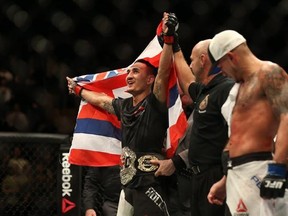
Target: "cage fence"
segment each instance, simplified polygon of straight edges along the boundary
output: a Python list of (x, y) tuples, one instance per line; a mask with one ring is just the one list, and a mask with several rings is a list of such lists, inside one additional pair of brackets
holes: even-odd
[(38, 215), (53, 216), (57, 215), (57, 180), (58, 152), (61, 144), (69, 142), (69, 137), (65, 135), (43, 134), (30, 134), (8, 133), (0, 133), (0, 210), (1, 216), (31, 216)]

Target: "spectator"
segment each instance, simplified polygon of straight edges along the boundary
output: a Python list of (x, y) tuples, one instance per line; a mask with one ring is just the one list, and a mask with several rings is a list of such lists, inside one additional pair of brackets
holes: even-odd
[(29, 187), (31, 180), (29, 176), (31, 167), (29, 161), (23, 157), (22, 152), (20, 148), (16, 146), (13, 150), (12, 155), (8, 162), (8, 173), (4, 178), (2, 182), (2, 192), (4, 201), (3, 212), (3, 216), (20, 215), (25, 215), (27, 210), (26, 208), (28, 199), (30, 194), (29, 193)]
[(84, 183), (82, 195), (83, 197), (83, 208), (85, 212), (85, 216), (101, 216), (99, 215), (108, 216), (116, 216), (121, 187), (119, 171), (120, 173), (120, 166), (112, 166), (110, 167), (86, 167), (86, 173), (84, 179)]

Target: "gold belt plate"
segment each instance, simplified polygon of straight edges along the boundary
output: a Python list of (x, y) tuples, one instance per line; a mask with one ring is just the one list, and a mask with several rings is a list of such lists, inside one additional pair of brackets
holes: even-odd
[(141, 156), (138, 160), (138, 169), (144, 172), (150, 172), (154, 171), (158, 169), (158, 165), (151, 164), (150, 161), (151, 160), (158, 160), (158, 158), (156, 156), (152, 155), (145, 155)]

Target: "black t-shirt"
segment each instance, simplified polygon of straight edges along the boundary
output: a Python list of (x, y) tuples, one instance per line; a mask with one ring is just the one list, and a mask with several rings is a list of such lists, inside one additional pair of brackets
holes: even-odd
[(189, 87), (189, 93), (194, 102), (194, 118), (190, 140), (191, 140), (189, 147), (189, 163), (198, 165), (209, 164), (221, 164), (221, 156), (223, 149), (227, 143), (228, 139), (228, 125), (221, 113), (221, 107), (225, 102), (234, 83), (232, 80), (219, 74), (210, 81), (207, 86), (202, 85), (198, 83), (192, 83)]
[[(143, 101), (139, 103), (133, 108), (133, 103), (132, 98), (122, 99), (114, 99), (112, 103), (116, 115), (121, 122), (122, 140), (122, 147), (128, 147), (132, 150), (138, 155), (151, 153), (164, 154), (164, 140), (166, 136), (166, 132), (168, 127), (168, 109), (165, 103), (160, 103), (156, 98), (153, 93), (146, 97)], [(137, 173), (133, 178), (132, 181), (128, 183), (125, 187), (132, 188), (136, 188), (145, 186), (150, 185), (158, 185), (162, 178), (155, 177), (153, 172), (142, 174)]]
[(168, 109), (165, 103), (161, 103), (156, 99), (155, 95), (151, 93), (144, 100), (133, 107), (133, 103), (132, 98), (122, 99), (117, 98), (113, 100), (112, 104), (114, 108), (116, 115), (121, 122), (122, 138), (122, 147), (126, 146), (135, 152), (138, 153), (138, 152), (155, 153), (163, 154), (163, 144), (164, 140), (168, 126)]

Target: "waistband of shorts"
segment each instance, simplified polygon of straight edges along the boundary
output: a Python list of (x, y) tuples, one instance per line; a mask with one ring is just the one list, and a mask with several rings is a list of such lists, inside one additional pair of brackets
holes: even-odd
[[(255, 161), (259, 161), (272, 160), (273, 158), (272, 153), (270, 152), (255, 152), (257, 153), (253, 153), (240, 156), (231, 158), (229, 160), (231, 164), (232, 168), (233, 166), (237, 166), (250, 162)], [(228, 163), (229, 165), (229, 162)]]
[(188, 168), (182, 168), (182, 169), (178, 171), (178, 174), (183, 177), (185, 177), (189, 179), (191, 179), (193, 176), (201, 174), (211, 169), (216, 167), (220, 167), (222, 165), (221, 164), (216, 164), (218, 163), (214, 164), (210, 164), (194, 165), (190, 165), (190, 167)]

